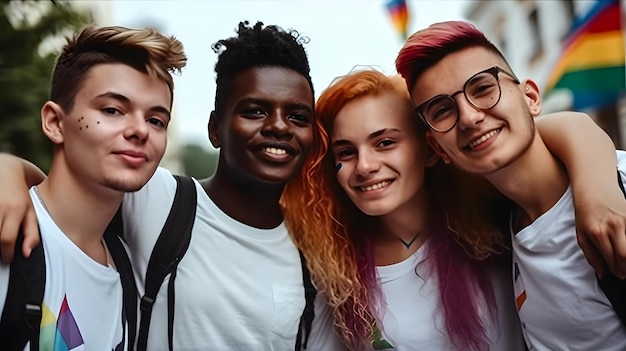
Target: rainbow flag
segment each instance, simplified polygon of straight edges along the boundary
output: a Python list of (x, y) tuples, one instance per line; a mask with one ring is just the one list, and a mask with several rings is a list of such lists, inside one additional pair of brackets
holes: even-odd
[(575, 21), (566, 41), (562, 55), (552, 71), (547, 82), (546, 95), (558, 89), (569, 89), (574, 97), (573, 109), (578, 110), (606, 105), (613, 103), (626, 91), (626, 83), (624, 34), (622, 30), (620, 0), (598, 0), (586, 16)]
[(402, 0), (390, 0), (386, 3), (386, 7), (391, 19), (394, 28), (401, 36), (403, 41), (408, 38), (408, 31), (409, 15), (407, 6), (406, 1)]

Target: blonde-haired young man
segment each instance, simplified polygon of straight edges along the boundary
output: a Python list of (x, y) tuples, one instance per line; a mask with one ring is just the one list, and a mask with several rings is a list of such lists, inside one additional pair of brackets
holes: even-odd
[[(41, 109), (42, 130), (54, 145), (52, 165), (47, 179), (29, 190), (36, 211), (45, 258), (45, 290), (41, 309), (42, 315), (39, 332), (25, 340), (18, 340), (19, 333), (6, 333), (8, 329), (2, 330), (2, 345), (11, 349), (54, 349), (119, 350), (132, 349), (133, 341), (129, 334), (126, 316), (137, 312), (125, 309), (120, 275), (103, 239), (103, 234), (120, 206), (124, 193), (139, 190), (154, 173), (164, 153), (173, 97), (173, 82), (171, 74), (185, 66), (186, 59), (181, 42), (172, 37), (167, 37), (152, 29), (135, 30), (122, 27), (104, 27), (88, 26), (67, 40), (53, 69), (50, 98)], [(0, 306), (5, 310), (5, 298), (10, 288), (8, 283), (15, 270), (3, 263), (0, 267)], [(23, 321), (15, 320), (17, 330)]]

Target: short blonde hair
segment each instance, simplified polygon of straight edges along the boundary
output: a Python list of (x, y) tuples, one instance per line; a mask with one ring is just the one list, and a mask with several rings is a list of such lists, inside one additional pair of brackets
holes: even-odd
[(187, 58), (184, 52), (182, 43), (173, 36), (165, 36), (153, 28), (133, 29), (117, 26), (98, 27), (94, 25), (89, 25), (68, 39), (56, 61), (52, 76), (50, 99), (59, 104), (67, 113), (72, 109), (75, 96), (80, 88), (89, 70), (96, 65), (106, 63), (120, 63), (125, 64), (149, 75), (157, 77), (167, 83), (173, 100), (173, 81), (172, 74), (179, 73), (186, 64)]

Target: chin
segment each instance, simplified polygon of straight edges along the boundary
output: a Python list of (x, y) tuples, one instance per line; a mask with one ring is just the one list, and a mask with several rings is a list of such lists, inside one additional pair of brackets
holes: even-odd
[(297, 177), (298, 173), (294, 172), (290, 169), (281, 169), (279, 170), (270, 170), (266, 172), (261, 172), (256, 174), (256, 176), (260, 181), (272, 184), (278, 185), (285, 184), (289, 181)]
[(122, 192), (134, 192), (139, 190), (147, 183), (148, 179), (144, 181), (135, 179), (108, 179), (105, 183), (106, 186), (111, 189)]
[(383, 207), (377, 206), (356, 206), (365, 214), (372, 217), (381, 216), (388, 214), (390, 210)]

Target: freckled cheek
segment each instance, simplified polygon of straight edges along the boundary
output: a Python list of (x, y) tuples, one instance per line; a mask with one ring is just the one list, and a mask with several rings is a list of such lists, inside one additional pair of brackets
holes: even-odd
[(101, 122), (99, 119), (95, 118), (86, 118), (83, 116), (76, 118), (76, 122), (77, 128), (80, 131), (86, 131), (90, 129), (88, 128), (93, 128), (91, 129), (97, 128), (101, 126)]

